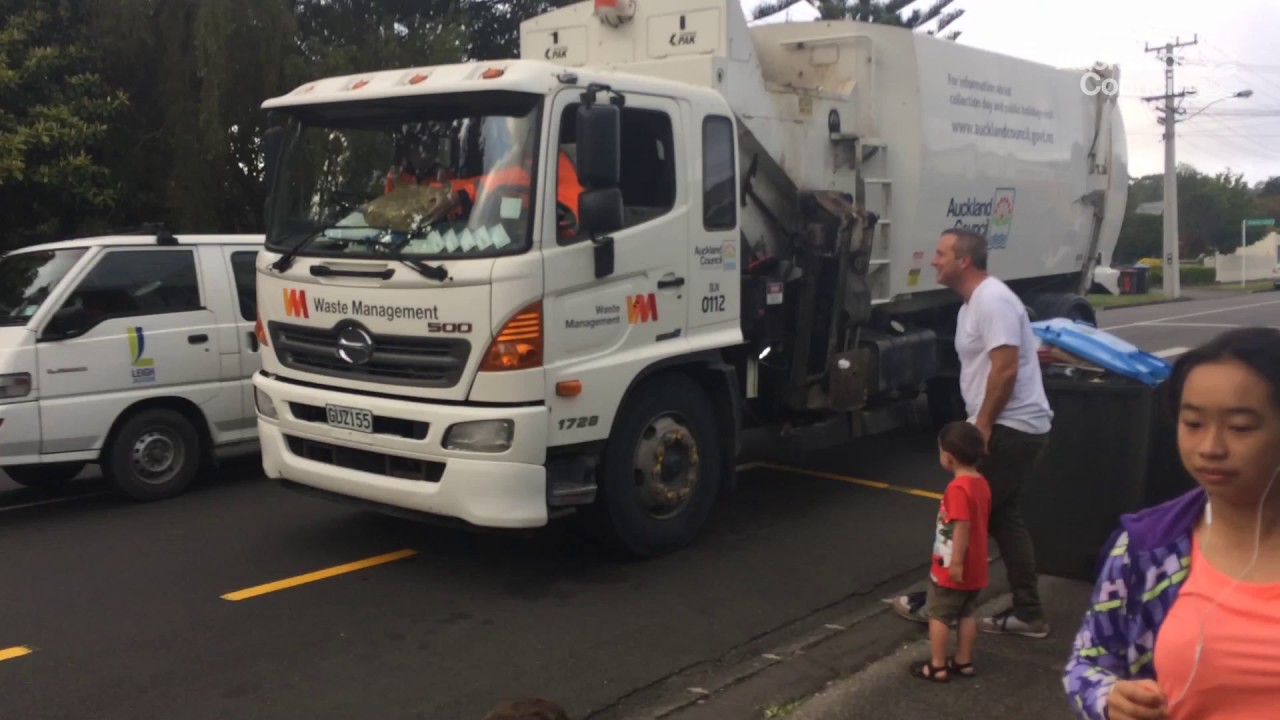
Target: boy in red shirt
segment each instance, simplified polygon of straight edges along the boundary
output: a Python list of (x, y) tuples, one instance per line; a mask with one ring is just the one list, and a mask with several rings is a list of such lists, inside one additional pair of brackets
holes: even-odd
[[(931, 566), (927, 605), (931, 651), (931, 659), (911, 665), (911, 672), (916, 677), (937, 682), (948, 682), (952, 674), (968, 677), (973, 676), (972, 658), (977, 635), (975, 612), (979, 593), (988, 583), (988, 523), (991, 507), (991, 493), (987, 481), (976, 468), (986, 455), (986, 443), (980, 431), (968, 422), (958, 421), (944, 427), (939, 436), (940, 463), (954, 476), (944, 492), (939, 511)], [(958, 623), (958, 646), (954, 658), (947, 655), (950, 627)]]

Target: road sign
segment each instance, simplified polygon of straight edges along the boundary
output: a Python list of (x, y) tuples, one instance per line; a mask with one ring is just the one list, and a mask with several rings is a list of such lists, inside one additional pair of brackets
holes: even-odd
[(1249, 219), (1244, 222), (1247, 227), (1263, 227), (1275, 225), (1276, 221), (1273, 219), (1262, 218), (1260, 219)]

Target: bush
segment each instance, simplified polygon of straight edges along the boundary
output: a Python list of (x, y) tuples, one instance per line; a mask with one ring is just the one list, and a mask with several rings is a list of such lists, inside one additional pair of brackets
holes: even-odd
[(1216, 282), (1216, 268), (1200, 266), (1184, 266), (1180, 268), (1180, 278), (1183, 285), (1193, 286), (1196, 285), (1210, 285)]
[[(1199, 266), (1180, 266), (1180, 278), (1182, 286), (1200, 286), (1216, 284), (1216, 272), (1215, 268)], [(1160, 267), (1149, 267), (1147, 272), (1148, 286), (1151, 290), (1159, 290), (1163, 284), (1163, 275), (1164, 269)]]

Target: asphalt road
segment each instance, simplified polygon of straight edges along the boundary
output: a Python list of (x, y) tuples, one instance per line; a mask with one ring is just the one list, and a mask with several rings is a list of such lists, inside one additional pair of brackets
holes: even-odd
[[(76, 498), (49, 499), (0, 480), (0, 718), (353, 718), (478, 719), (501, 698), (536, 693), (562, 701), (576, 719), (610, 709), (680, 670), (725, 658), (749, 644), (800, 632), (815, 614), (873, 604), (888, 590), (916, 581), (927, 561), (936, 493), (946, 482), (927, 432), (905, 431), (816, 455), (799, 471), (762, 467), (745, 472), (742, 493), (718, 512), (704, 540), (680, 554), (649, 563), (621, 563), (596, 552), (570, 524), (532, 533), (473, 533), (431, 528), (298, 496), (262, 480), (254, 456), (231, 463), (192, 494), (161, 503), (137, 506), (107, 493), (91, 475), (78, 483)], [(1280, 295), (1264, 294), (1102, 312), (1101, 324), (1146, 349), (1174, 355), (1232, 324), (1280, 325)], [(359, 561), (367, 566), (319, 579), (298, 576)], [(255, 588), (244, 600), (223, 596)]]

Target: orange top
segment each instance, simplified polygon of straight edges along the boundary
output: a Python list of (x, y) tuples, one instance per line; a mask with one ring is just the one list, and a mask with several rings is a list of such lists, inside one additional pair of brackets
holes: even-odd
[[(1239, 582), (1215, 569), (1202, 555), (1198, 540), (1193, 539), (1190, 573), (1157, 635), (1153, 659), (1159, 683), (1171, 708), (1169, 720), (1241, 720), (1270, 715), (1261, 708), (1280, 708), (1280, 582), (1265, 584)], [(1204, 630), (1201, 655), (1191, 687), (1182, 695), (1193, 670), (1202, 622)]]

